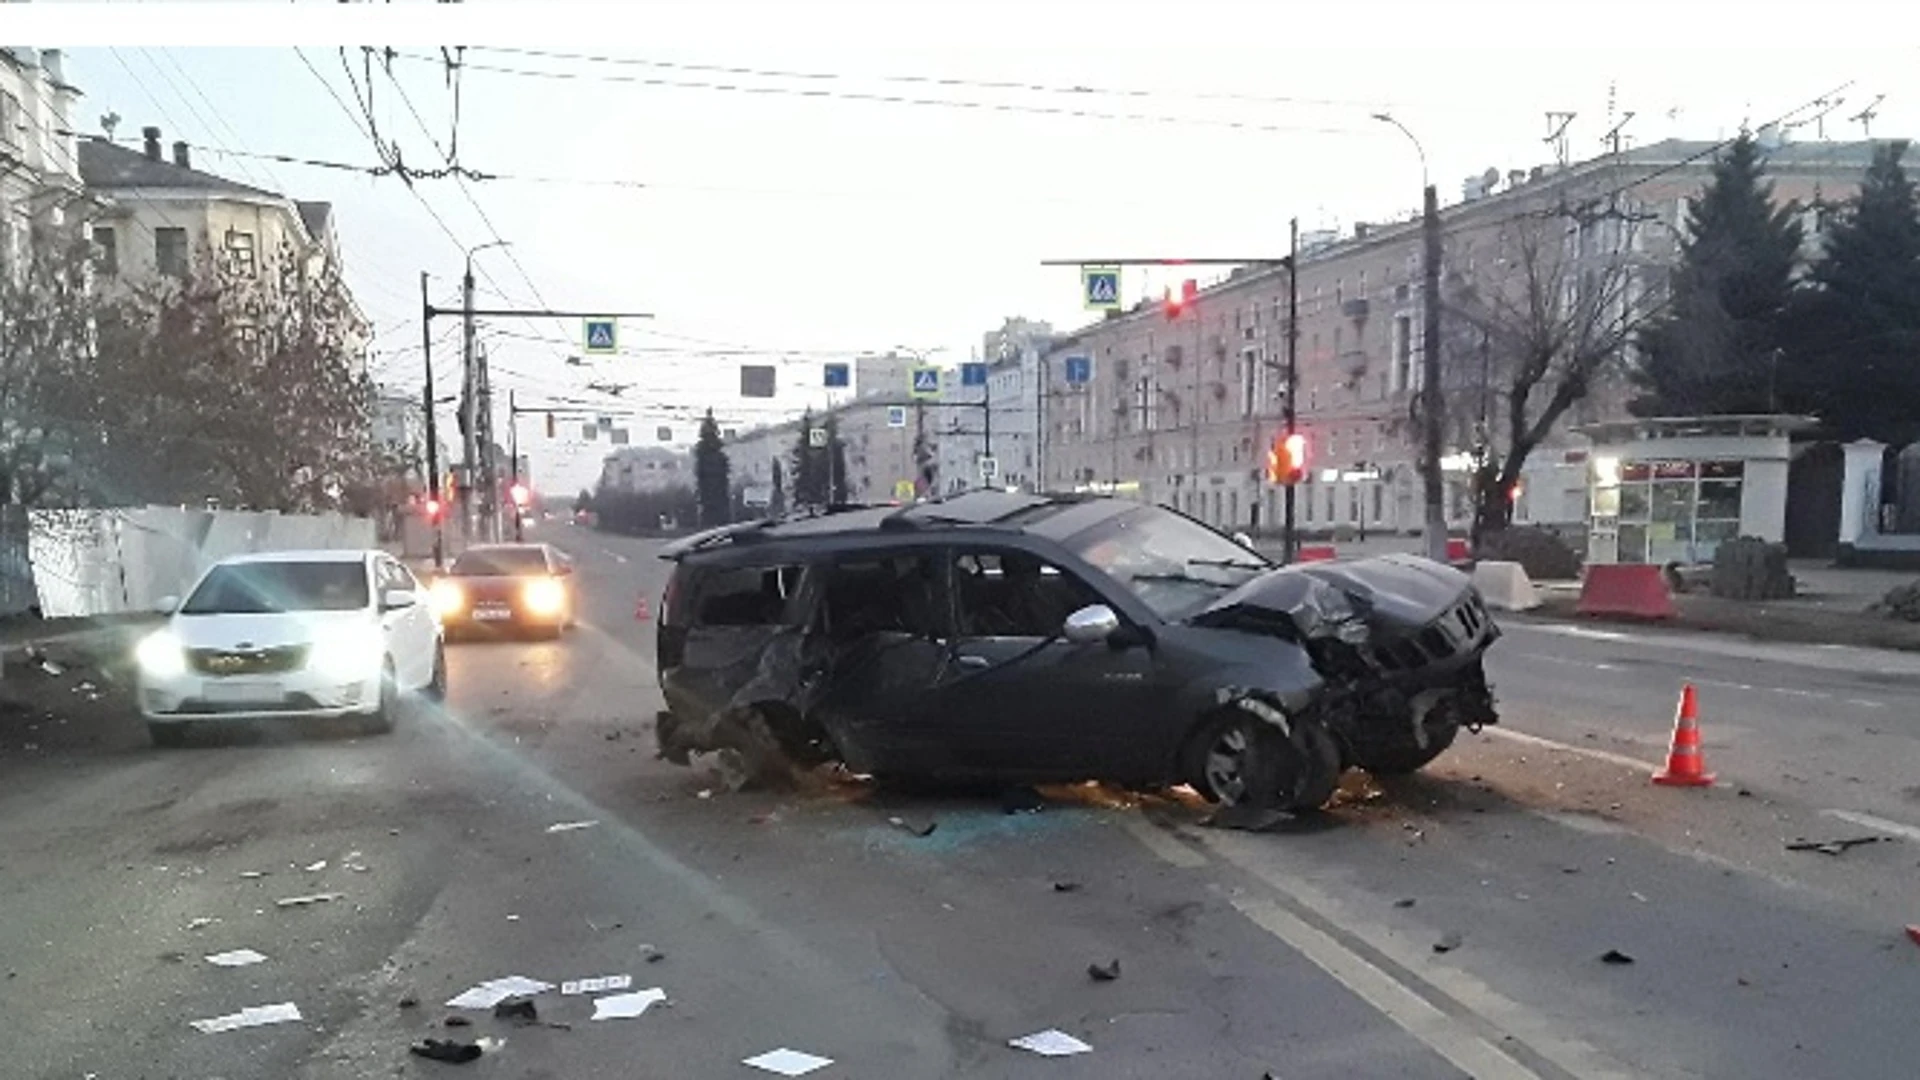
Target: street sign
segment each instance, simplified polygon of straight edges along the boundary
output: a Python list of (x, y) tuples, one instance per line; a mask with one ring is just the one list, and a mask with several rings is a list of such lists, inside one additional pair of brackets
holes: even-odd
[(592, 355), (609, 355), (617, 352), (617, 320), (610, 318), (588, 318), (583, 321), (583, 352)]
[(940, 392), (939, 368), (932, 366), (917, 366), (910, 369), (910, 396), (917, 398), (931, 398), (938, 397)]
[(771, 485), (752, 485), (744, 488), (742, 498), (744, 505), (752, 507), (767, 507), (771, 504), (772, 490)]
[(1085, 308), (1092, 310), (1116, 310), (1123, 306), (1120, 297), (1120, 281), (1121, 271), (1119, 267), (1086, 267), (1081, 268)]
[(823, 448), (829, 445), (829, 432), (824, 427), (814, 427), (809, 430), (809, 446), (816, 448)]
[(615, 445), (628, 445), (630, 441), (629, 433), (628, 429), (622, 428), (610, 428), (609, 433), (610, 441)]
[(772, 398), (776, 396), (776, 368), (771, 365), (740, 365), (740, 396), (747, 398)]
[(827, 388), (846, 388), (850, 386), (851, 380), (850, 364), (845, 363), (826, 363), (823, 370), (823, 386)]
[(1066, 382), (1071, 385), (1082, 385), (1091, 382), (1093, 365), (1091, 356), (1067, 356), (1065, 360), (1065, 372)]
[(582, 438), (586, 441), (595, 441), (600, 430), (596, 424), (590, 422), (582, 425)]
[(997, 458), (989, 455), (982, 455), (978, 460), (978, 469), (982, 484), (993, 484), (999, 476)]
[(970, 362), (961, 364), (961, 386), (983, 386), (987, 383), (988, 369), (986, 363)]
[(916, 495), (916, 487), (913, 480), (907, 479), (903, 480), (897, 480), (894, 486), (894, 499), (901, 501), (908, 501), (914, 499)]
[(904, 428), (907, 423), (907, 409), (903, 406), (888, 406), (886, 417), (887, 426), (891, 428)]
[(660, 442), (672, 442), (673, 434), (671, 426), (659, 426), (656, 430), (656, 439)]

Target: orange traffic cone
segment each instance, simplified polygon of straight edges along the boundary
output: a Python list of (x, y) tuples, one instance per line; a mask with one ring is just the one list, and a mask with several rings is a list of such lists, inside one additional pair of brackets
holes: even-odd
[(645, 596), (642, 595), (637, 598), (634, 614), (635, 621), (648, 621), (651, 616), (648, 602)]
[(1660, 785), (1689, 787), (1712, 786), (1715, 777), (1706, 771), (1697, 722), (1697, 705), (1695, 688), (1689, 683), (1683, 687), (1666, 767), (1652, 777), (1653, 782)]

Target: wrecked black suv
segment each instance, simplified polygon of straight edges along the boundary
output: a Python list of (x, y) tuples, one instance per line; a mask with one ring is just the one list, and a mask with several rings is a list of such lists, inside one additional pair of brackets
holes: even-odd
[(1499, 633), (1470, 579), (1456, 570), (1412, 555), (1281, 567), (1177, 511), (1122, 500), (982, 491), (904, 507), (848, 508), (812, 516), (721, 527), (674, 542), (661, 554), (676, 563), (662, 603), (656, 657), (666, 705), (656, 727), (661, 757), (686, 765), (692, 752), (724, 753), (749, 778), (836, 761), (879, 780), (1054, 782), (1100, 779), (1140, 788), (1185, 784), (1218, 802), (1280, 810), (1319, 807), (1350, 764), (1378, 773), (1409, 773), (1443, 753), (1460, 729), (1496, 721), (1481, 658)]

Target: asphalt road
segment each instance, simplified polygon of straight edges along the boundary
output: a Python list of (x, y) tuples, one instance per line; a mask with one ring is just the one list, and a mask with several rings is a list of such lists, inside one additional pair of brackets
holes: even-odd
[[(1920, 780), (1912, 776), (1920, 667), (1878, 654), (1769, 648), (1710, 638), (1599, 635), (1514, 620), (1492, 663), (1507, 724), (1463, 741), (1427, 775), (1384, 787), (1354, 776), (1323, 822), (1263, 835), (1201, 828), (1197, 809), (1092, 787), (1051, 791), (1043, 813), (1006, 815), (993, 797), (885, 801), (859, 786), (821, 783), (797, 794), (727, 794), (710, 775), (654, 760), (651, 623), (634, 620), (634, 599), (657, 600), (664, 575), (649, 543), (556, 526), (547, 535), (577, 557), (586, 605), (580, 630), (558, 643), (456, 645), (447, 707), (418, 709), (392, 736), (362, 739), (286, 731), (166, 752), (146, 748), (136, 726), (59, 752), (0, 751), (0, 1075), (8, 1077), (361, 1077), (441, 1074), (513, 1077), (749, 1077), (742, 1059), (783, 1046), (835, 1059), (818, 1077), (1286, 1077), (1911, 1076), (1920, 1041), (1907, 1007), (1920, 996), (1920, 951), (1900, 931), (1920, 916), (1912, 887), (1920, 832)], [(471, 1012), (472, 1026), (447, 1029), (445, 1000), (476, 983), (515, 973), (549, 982), (622, 973), (669, 998), (638, 1019), (592, 1021), (586, 996), (542, 995), (538, 1027)], [(1691, 791), (1650, 787), (1683, 681), (1701, 690), (1708, 760), (1723, 786)], [(410, 1041), (447, 1035), (505, 1040), (477, 1063), (457, 1067), (408, 1058)], [(285, 1001), (299, 1006), (300, 1022), (204, 1035), (188, 1022)], [(1048, 1060), (1008, 1047), (1008, 1040), (1052, 1027), (1086, 1040), (1090, 1055)], [(1839, 856), (1784, 851), (1786, 840), (1887, 836)], [(245, 947), (268, 955), (263, 964), (219, 969), (202, 957)], [(1086, 967), (1119, 959), (1120, 979), (1094, 983)], [(332, 892), (336, 900), (285, 909), (276, 900)], [(889, 822), (938, 825), (922, 838)]]

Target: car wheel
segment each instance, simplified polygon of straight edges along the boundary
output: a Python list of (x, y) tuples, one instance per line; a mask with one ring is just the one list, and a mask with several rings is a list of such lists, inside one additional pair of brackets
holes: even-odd
[(1226, 707), (1218, 716), (1201, 727), (1189, 747), (1189, 772), (1193, 786), (1203, 797), (1223, 805), (1271, 808), (1298, 812), (1317, 809), (1330, 798), (1340, 779), (1339, 749), (1330, 735), (1319, 723), (1294, 719), (1285, 731), (1261, 714), (1272, 706), (1241, 701)]
[(149, 721), (146, 725), (152, 744), (157, 747), (179, 747), (186, 743), (187, 727), (184, 723)]
[(390, 658), (384, 665), (380, 682), (379, 699), (375, 711), (367, 716), (362, 726), (363, 732), (370, 734), (383, 734), (392, 731), (401, 703), (397, 674)]
[(1430, 763), (1451, 746), (1459, 731), (1458, 723), (1447, 720), (1429, 722), (1426, 726), (1426, 744), (1423, 748), (1410, 738), (1368, 746), (1356, 762), (1360, 767), (1377, 776), (1394, 776), (1411, 774)]
[(445, 648), (443, 642), (436, 642), (430, 679), (422, 692), (422, 696), (428, 701), (438, 703), (446, 699), (448, 687), (448, 680)]

